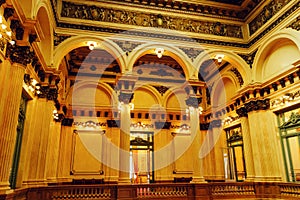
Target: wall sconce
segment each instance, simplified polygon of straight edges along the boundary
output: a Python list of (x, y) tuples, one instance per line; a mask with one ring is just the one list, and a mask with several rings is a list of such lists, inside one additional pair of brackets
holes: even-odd
[(94, 50), (95, 47), (97, 47), (97, 43), (92, 41), (88, 41), (87, 43), (87, 47), (88, 46), (90, 50)]
[[(118, 107), (118, 111), (121, 112), (122, 108), (122, 104), (123, 106), (124, 102), (119, 102)], [(134, 103), (129, 103), (129, 106), (130, 110), (134, 110)]]
[(190, 107), (189, 106), (186, 110), (186, 114), (189, 115), (191, 111), (192, 113), (195, 109), (199, 114), (200, 116), (203, 112), (203, 109), (200, 105), (198, 108)]
[(218, 61), (219, 65), (222, 61), (224, 57), (224, 55), (222, 54), (217, 54), (215, 57), (215, 59)]
[(164, 49), (162, 48), (157, 48), (156, 47), (155, 52), (158, 58), (161, 58), (164, 52)]
[(3, 18), (3, 16), (0, 16), (0, 38), (1, 40), (5, 40), (11, 44), (12, 45), (16, 44), (15, 43), (14, 39), (13, 41), (12, 38), (12, 31), (8, 29), (8, 25), (7, 27), (6, 22)]

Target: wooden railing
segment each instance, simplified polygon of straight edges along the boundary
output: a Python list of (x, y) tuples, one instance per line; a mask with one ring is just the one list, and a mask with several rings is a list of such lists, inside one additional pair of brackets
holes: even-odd
[(157, 200), (169, 199), (188, 200), (196, 200), (231, 199), (238, 198), (242, 199), (265, 198), (296, 199), (300, 199), (300, 184), (288, 183), (258, 183), (254, 182), (232, 183), (215, 183), (203, 183), (199, 184), (185, 183), (150, 184), (130, 184), (126, 185), (106, 184), (82, 185), (60, 185), (44, 187), (17, 189), (13, 193), (6, 195), (0, 195), (0, 200), (105, 200), (109, 199), (114, 200), (144, 200), (148, 199)]
[(254, 183), (248, 182), (249, 183), (244, 182), (246, 183), (229, 183), (231, 184), (225, 183), (212, 183), (211, 186), (211, 195), (216, 198), (218, 197), (231, 196), (255, 197), (255, 187)]
[(285, 183), (281, 183), (279, 184), (281, 196), (283, 198), (287, 197), (291, 199), (292, 198), (296, 199), (300, 199), (300, 184)]

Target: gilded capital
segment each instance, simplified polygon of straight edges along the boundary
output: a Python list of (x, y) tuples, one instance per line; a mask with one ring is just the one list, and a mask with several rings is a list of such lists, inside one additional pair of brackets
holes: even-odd
[(30, 47), (28, 46), (24, 46), (12, 45), (8, 43), (7, 45), (6, 56), (7, 57), (11, 60), (12, 63), (17, 63), (22, 65), (26, 67), (27, 65), (31, 63), (34, 57), (34, 52), (30, 50)]

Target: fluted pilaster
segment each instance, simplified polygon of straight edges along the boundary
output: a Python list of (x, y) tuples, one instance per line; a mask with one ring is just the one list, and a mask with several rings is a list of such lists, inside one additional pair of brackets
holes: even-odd
[(13, 159), (12, 161), (13, 156), (16, 138), (17, 131), (16, 130), (17, 127), (19, 110), (22, 91), (23, 77), (25, 72), (25, 68), (23, 65), (15, 63), (11, 65), (9, 62), (5, 62), (1, 67), (10, 68), (8, 69), (1, 70), (1, 73), (6, 73), (6, 75), (1, 74), (2, 78), (4, 76), (6, 81), (4, 85), (8, 89), (4, 89), (1, 93), (0, 122), (1, 131), (0, 138), (0, 164), (0, 193), (5, 193), (9, 188), (9, 182), (10, 170), (12, 165)]
[(59, 151), (60, 135), (61, 127), (61, 123), (59, 122), (52, 121), (50, 125), (50, 131), (48, 147), (46, 165), (46, 172), (47, 182), (57, 182), (57, 173), (58, 165)]
[(247, 174), (246, 181), (253, 181), (255, 176), (254, 163), (252, 148), (252, 145), (250, 131), (249, 125), (248, 118), (244, 116), (245, 117), (240, 117), (241, 125), (243, 136), (244, 154), (245, 157), (246, 171)]
[(121, 108), (120, 125), (120, 145), (119, 164), (119, 183), (129, 183), (130, 181), (129, 175), (130, 169), (129, 163), (130, 157), (130, 123), (131, 125), (130, 116), (130, 107), (128, 103), (129, 102), (122, 104)]
[(194, 107), (190, 107), (190, 119), (191, 133), (193, 138), (194, 136), (194, 139), (192, 143), (193, 155), (194, 155), (193, 164), (193, 177), (192, 182), (194, 183), (205, 182), (204, 178), (203, 163), (203, 158), (200, 158), (200, 148), (202, 144), (201, 140), (199, 122), (199, 114), (198, 109)]

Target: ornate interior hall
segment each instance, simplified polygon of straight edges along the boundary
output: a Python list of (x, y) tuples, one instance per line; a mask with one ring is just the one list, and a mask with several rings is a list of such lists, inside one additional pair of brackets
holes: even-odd
[(300, 199), (300, 0), (0, 0), (0, 200), (81, 200), (114, 199), (122, 200), (143, 199), (161, 200), (166, 199), (196, 200), (231, 199)]

